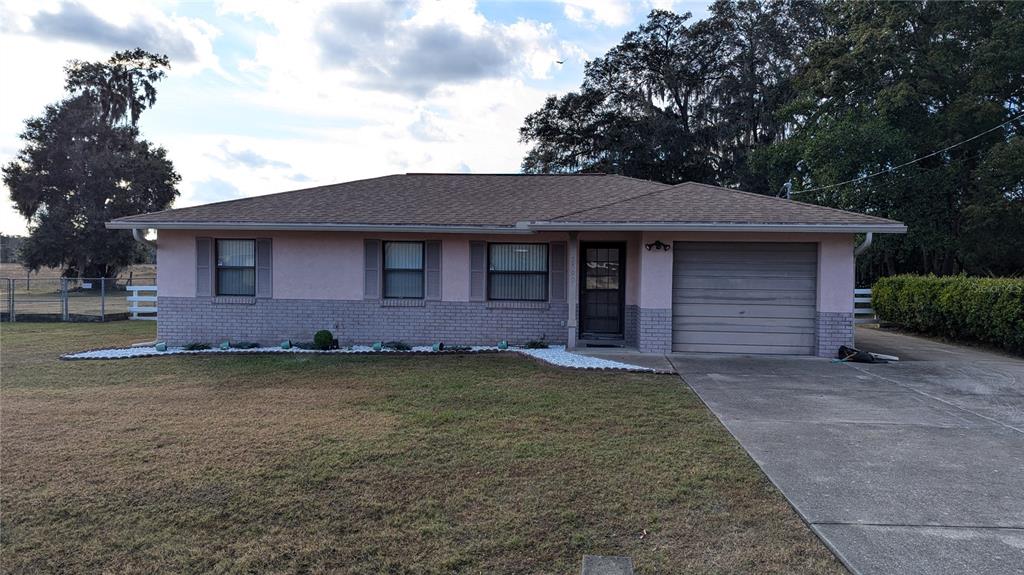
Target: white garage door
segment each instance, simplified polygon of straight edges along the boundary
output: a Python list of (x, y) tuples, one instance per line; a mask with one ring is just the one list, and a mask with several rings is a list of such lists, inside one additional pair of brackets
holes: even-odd
[(711, 352), (734, 353), (811, 355), (814, 351), (816, 304), (817, 244), (774, 243), (727, 243), (675, 242), (673, 252), (673, 350), (683, 352)]

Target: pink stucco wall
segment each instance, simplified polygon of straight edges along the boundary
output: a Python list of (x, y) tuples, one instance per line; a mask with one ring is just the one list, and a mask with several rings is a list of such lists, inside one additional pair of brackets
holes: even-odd
[[(545, 233), (529, 235), (479, 235), (365, 234), (334, 232), (226, 232), (163, 230), (158, 234), (158, 284), (163, 295), (188, 298), (195, 294), (195, 237), (238, 238), (269, 237), (273, 239), (272, 271), (274, 298), (359, 300), (363, 298), (363, 239), (369, 237), (385, 240), (427, 240), (440, 239), (442, 243), (442, 299), (446, 301), (469, 301), (469, 247), (471, 241), (506, 242), (534, 242), (567, 241), (568, 233)], [(639, 264), (634, 258), (640, 251), (639, 234), (610, 234), (586, 233), (579, 236), (582, 241), (627, 241), (626, 305), (635, 305), (639, 296)]]
[(851, 313), (853, 309), (853, 294), (855, 287), (855, 272), (854, 239), (852, 235), (836, 235), (824, 237), (819, 243), (818, 300), (818, 311), (827, 312), (844, 312)]
[(194, 241), (195, 236), (192, 232), (173, 230), (162, 230), (158, 232), (157, 247), (157, 283), (160, 295), (176, 297), (191, 297), (195, 295), (196, 285), (195, 253), (196, 249)]
[[(363, 241), (365, 234), (330, 232), (200, 232), (163, 230), (158, 233), (158, 282), (161, 296), (190, 297), (195, 294), (195, 236), (227, 238), (273, 237), (273, 293), (275, 298), (357, 300), (363, 297)], [(819, 244), (818, 311), (852, 312), (854, 280), (853, 235), (847, 234), (713, 233), (612, 233), (587, 232), (579, 234), (579, 241), (627, 241), (627, 259), (626, 304), (651, 309), (671, 309), (672, 275), (672, 252), (644, 250), (643, 244), (659, 240), (666, 243), (677, 241), (725, 241), (812, 242)], [(568, 233), (553, 232), (530, 235), (471, 235), (372, 234), (373, 238), (388, 239), (442, 240), (442, 299), (449, 301), (469, 301), (469, 242), (474, 240), (512, 242), (567, 241)]]

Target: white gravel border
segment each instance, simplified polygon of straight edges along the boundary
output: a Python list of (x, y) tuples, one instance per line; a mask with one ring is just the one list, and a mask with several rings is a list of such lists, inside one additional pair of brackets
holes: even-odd
[(375, 351), (369, 346), (355, 346), (332, 350), (315, 350), (294, 348), (266, 347), (243, 349), (230, 348), (226, 349), (186, 350), (181, 347), (169, 347), (164, 351), (159, 351), (154, 347), (138, 347), (99, 349), (63, 355), (60, 359), (71, 360), (102, 360), (181, 355), (230, 354), (340, 354), (405, 353), (425, 354), (430, 353), (471, 353), (508, 351), (522, 354), (555, 366), (577, 369), (615, 370), (645, 372), (655, 372), (652, 368), (640, 366), (578, 354), (566, 350), (564, 346), (552, 346), (546, 349), (509, 348), (504, 351), (495, 346), (472, 346), (468, 352), (464, 351), (451, 352), (447, 351), (435, 352), (431, 346), (414, 346), (409, 351), (387, 350)]

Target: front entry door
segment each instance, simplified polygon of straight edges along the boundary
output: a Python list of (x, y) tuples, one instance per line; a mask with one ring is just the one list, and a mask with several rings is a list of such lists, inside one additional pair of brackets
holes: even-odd
[(622, 338), (624, 322), (625, 244), (614, 242), (581, 242), (581, 247), (580, 314), (581, 338)]

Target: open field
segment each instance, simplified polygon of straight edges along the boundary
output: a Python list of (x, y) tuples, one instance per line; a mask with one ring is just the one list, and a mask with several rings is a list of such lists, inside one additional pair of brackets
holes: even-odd
[[(0, 263), (0, 278), (13, 278), (18, 280), (23, 283), (27, 275), (31, 280), (38, 279), (52, 279), (61, 277), (61, 270), (58, 268), (42, 268), (37, 272), (33, 272), (29, 273), (21, 264), (15, 263)], [(156, 273), (156, 264), (138, 264), (130, 267), (122, 271), (120, 275), (126, 277), (131, 273), (137, 276), (155, 277)]]
[(100, 362), (60, 362), (58, 353), (152, 339), (154, 325), (145, 321), (102, 324), (2, 324), (0, 342), (2, 376), (0, 432), (0, 569), (4, 572), (145, 572), (574, 573), (584, 553), (631, 555), (642, 573), (727, 572), (834, 573), (843, 570), (694, 394), (674, 376), (566, 371), (510, 355), (421, 357), (341, 356), (172, 357)]

